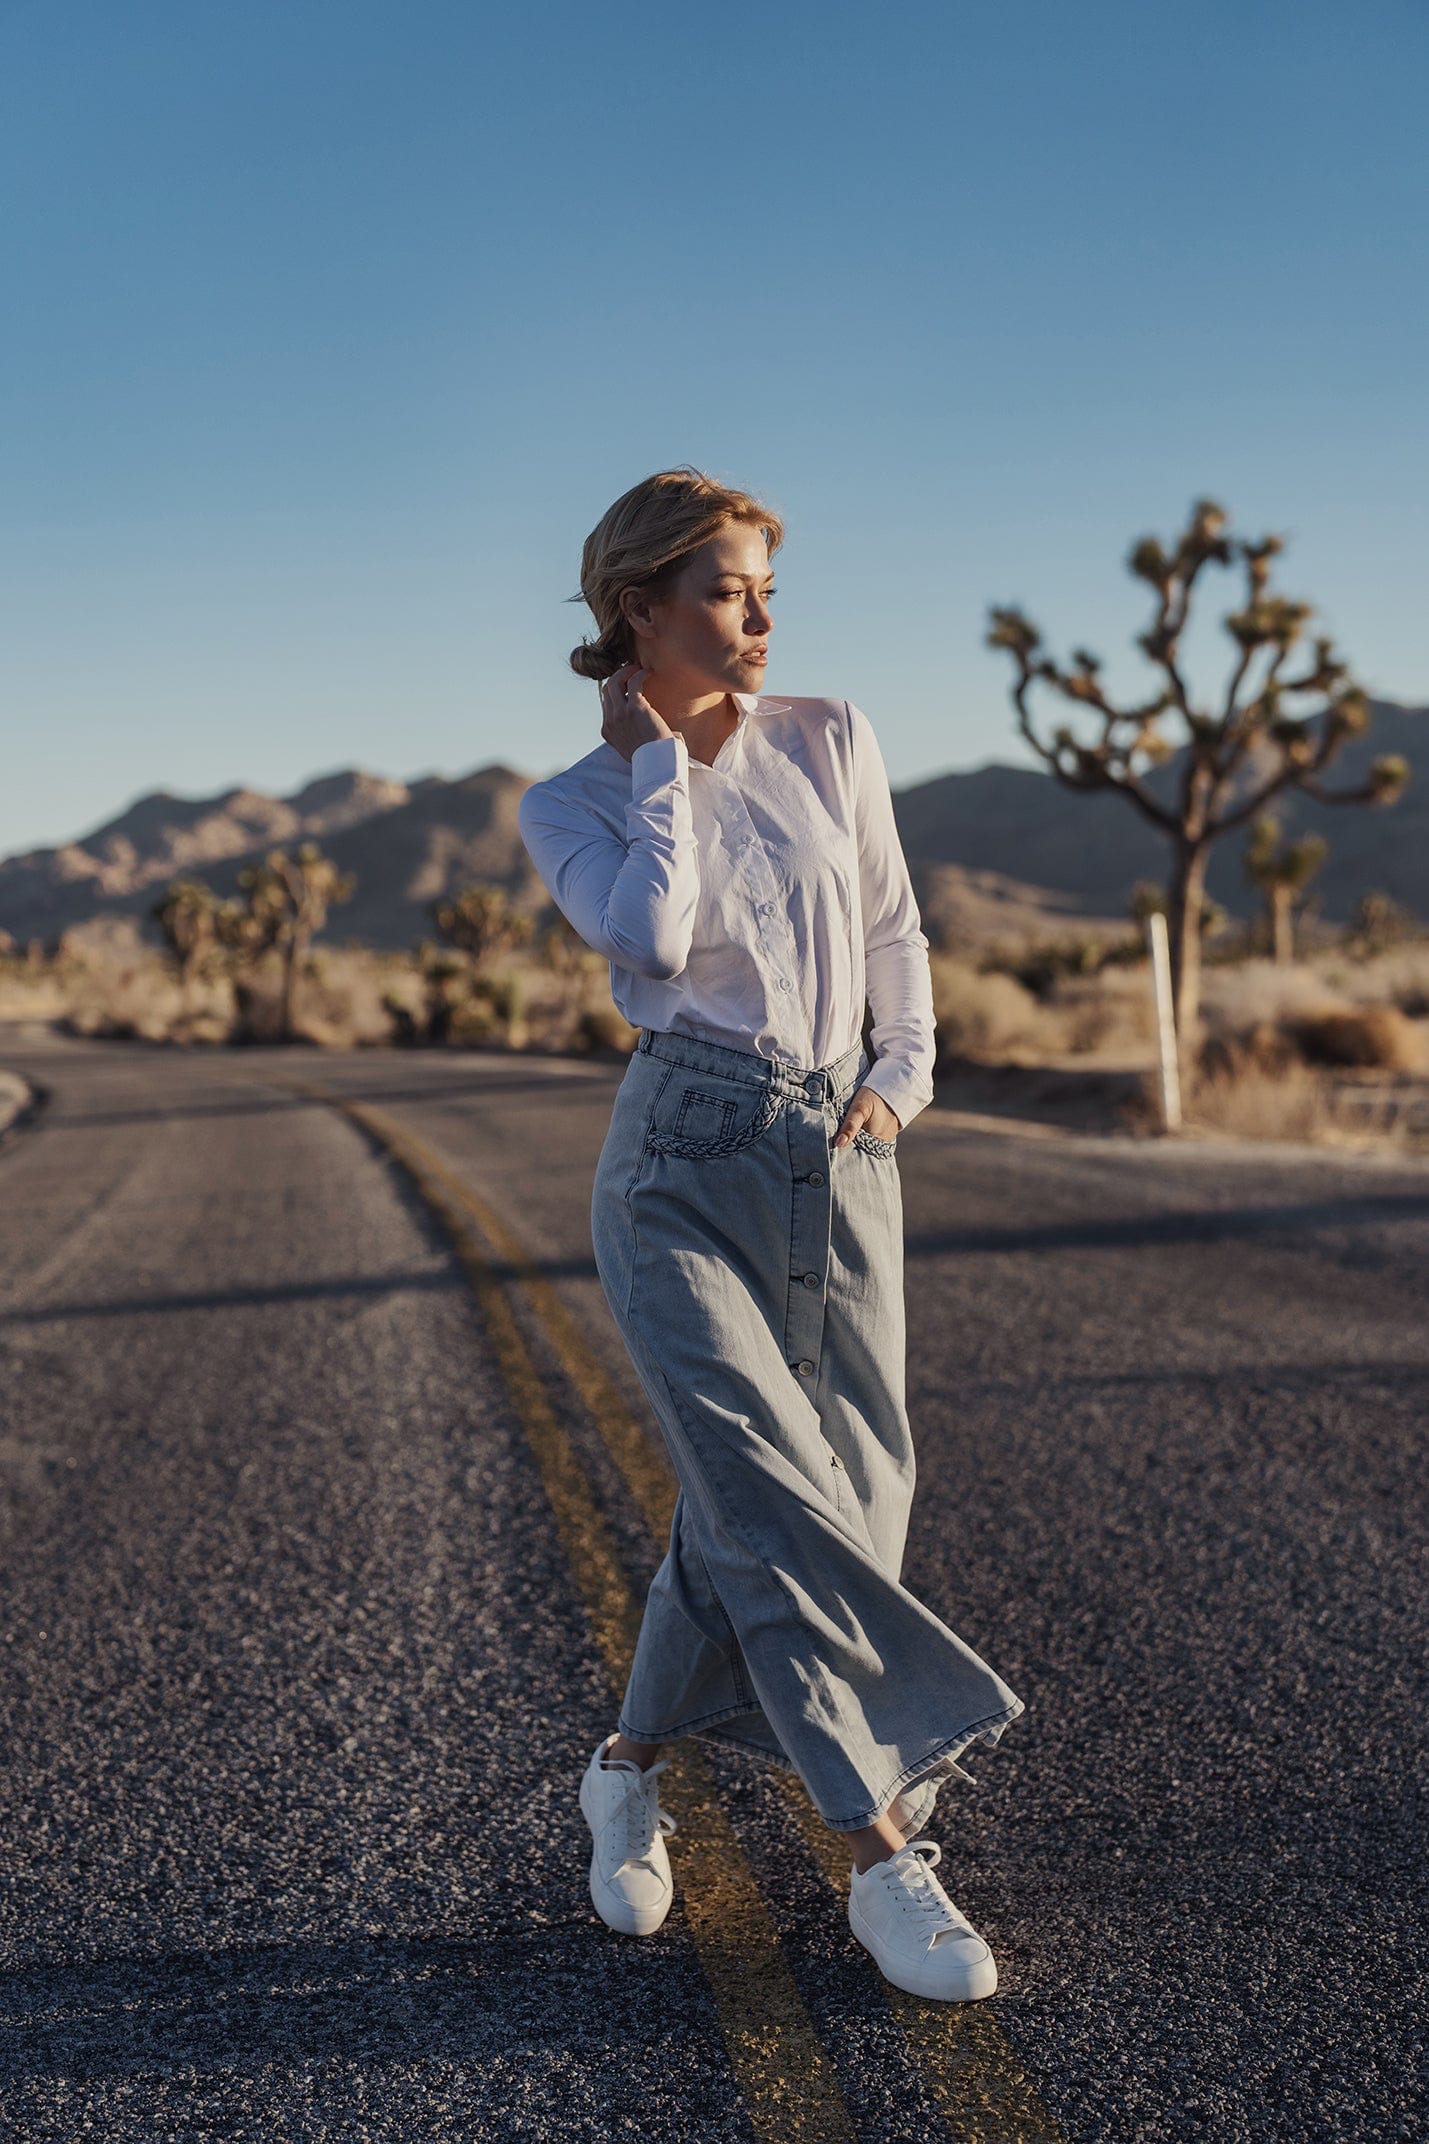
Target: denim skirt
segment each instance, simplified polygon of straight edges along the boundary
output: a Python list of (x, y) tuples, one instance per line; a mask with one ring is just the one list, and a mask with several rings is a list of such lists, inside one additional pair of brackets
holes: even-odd
[(628, 1738), (658, 1744), (696, 1733), (738, 1746), (797, 1773), (830, 1828), (858, 1829), (888, 1811), (911, 1837), (950, 1775), (974, 1783), (957, 1759), (975, 1739), (992, 1745), (1026, 1706), (983, 1660), (900, 1581), (916, 1468), (905, 1399), (903, 1212), (896, 1144), (861, 1130), (843, 1150), (830, 1143), (871, 1062), (863, 1044), (813, 1070), (684, 1034), (644, 1030), (619, 1087), (592, 1188), (592, 1242), (603, 1291), (670, 1454), (679, 1485), (668, 1548), (650, 1585), (618, 1725)]

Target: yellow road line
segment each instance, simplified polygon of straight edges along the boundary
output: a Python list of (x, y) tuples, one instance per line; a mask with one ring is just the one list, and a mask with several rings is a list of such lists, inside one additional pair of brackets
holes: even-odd
[[(1062, 2131), (1025, 2076), (989, 2004), (953, 2005), (928, 2001), (895, 1988), (880, 1978), (880, 1984), (909, 2041), (910, 2049), (931, 2092), (950, 2119), (960, 2144), (1065, 2144)], [(444, 1164), (435, 1162), (450, 1196), (477, 1225), (525, 1291), (563, 1369), (603, 1439), (657, 1542), (668, 1539), (677, 1488), (673, 1469), (636, 1420), (566, 1304), (500, 1214)], [(771, 1774), (811, 1855), (845, 1906), (848, 1894), (849, 1850), (821, 1820), (800, 1779), (777, 1769)]]
[[(830, 2061), (822, 2048), (743, 1850), (719, 1804), (715, 1782), (699, 1750), (681, 1744), (670, 1775), (680, 1806), (681, 1891), (688, 1920), (747, 2112), (758, 2138), (812, 2144), (857, 2144), (857, 2133)], [(334, 1108), (356, 1121), (401, 1166), (445, 1228), (470, 1285), (540, 1474), (613, 1691), (622, 1692), (642, 1614), (577, 1456), (553, 1411), (506, 1294), (471, 1226), (479, 1203), (430, 1148), (377, 1109), (302, 1081), (275, 1082)]]

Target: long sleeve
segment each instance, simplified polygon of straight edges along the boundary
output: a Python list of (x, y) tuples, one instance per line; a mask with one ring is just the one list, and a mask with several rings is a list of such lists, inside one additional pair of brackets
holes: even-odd
[(856, 781), (855, 808), (863, 926), (867, 999), (873, 1014), (871, 1046), (876, 1059), (864, 1084), (876, 1091), (898, 1117), (901, 1129), (932, 1100), (935, 1020), (928, 948), (897, 828), (885, 765), (872, 725), (863, 711), (848, 703)]
[(631, 799), (625, 810), (625, 842), (575, 800), (538, 784), (521, 795), (517, 822), (526, 848), (555, 903), (582, 939), (616, 965), (658, 980), (671, 980), (684, 971), (692, 941), (700, 884), (689, 789), (687, 746), (679, 737), (651, 739), (637, 747), (631, 757)]

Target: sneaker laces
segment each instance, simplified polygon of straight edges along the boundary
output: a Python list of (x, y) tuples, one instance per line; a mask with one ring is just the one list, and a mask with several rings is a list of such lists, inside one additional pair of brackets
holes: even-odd
[(901, 1911), (912, 1917), (918, 1933), (930, 1949), (946, 1937), (977, 1938), (976, 1930), (950, 1899), (932, 1869), (941, 1858), (941, 1847), (931, 1839), (922, 1838), (910, 1841), (880, 1867), (891, 1870), (897, 1879), (896, 1897)]
[(620, 1798), (607, 1819), (607, 1829), (617, 1827), (622, 1848), (621, 1865), (628, 1860), (640, 1860), (648, 1853), (656, 1838), (674, 1834), (678, 1827), (674, 1818), (659, 1806), (658, 1791), (652, 1784), (657, 1774), (667, 1769), (672, 1760), (662, 1758), (643, 1771), (627, 1761), (602, 1766), (606, 1773), (630, 1773)]

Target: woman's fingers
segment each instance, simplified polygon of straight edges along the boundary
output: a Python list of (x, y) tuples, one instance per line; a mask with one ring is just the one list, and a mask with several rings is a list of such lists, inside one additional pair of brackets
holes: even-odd
[(623, 665), (602, 682), (600, 689), (602, 701), (608, 712), (613, 714), (624, 711), (627, 705), (632, 682), (648, 675), (648, 670), (639, 670), (637, 665), (632, 661)]
[(624, 664), (601, 683), (602, 737), (629, 760), (637, 744), (653, 734), (670, 734), (657, 712), (643, 697), (640, 687), (652, 673), (650, 669), (632, 661)]
[(652, 713), (639, 688), (651, 673), (648, 667), (642, 668), (632, 662), (624, 666), (606, 681), (611, 690), (605, 697), (609, 713), (616, 717), (632, 713), (637, 709)]
[(863, 1099), (861, 1090), (850, 1102), (833, 1143), (837, 1148), (850, 1144), (854, 1134), (864, 1123), (871, 1112), (871, 1106)]
[(855, 1132), (869, 1124), (876, 1107), (886, 1108), (896, 1128), (885, 1136), (895, 1139), (902, 1126), (894, 1113), (871, 1088), (859, 1088), (851, 1099), (833, 1143), (835, 1147), (843, 1147), (851, 1143)]

